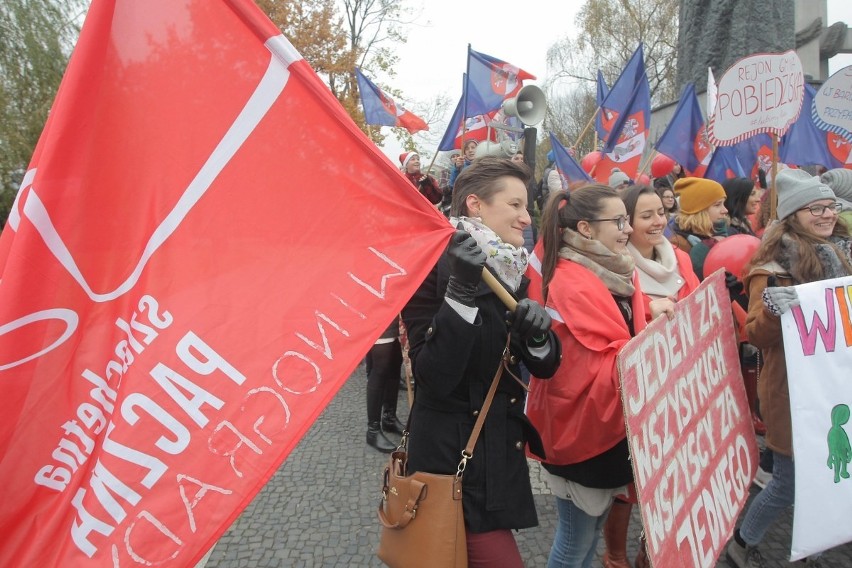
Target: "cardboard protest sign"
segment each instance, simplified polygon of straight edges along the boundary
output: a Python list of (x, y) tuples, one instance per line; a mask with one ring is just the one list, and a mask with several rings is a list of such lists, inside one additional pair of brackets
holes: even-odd
[(852, 456), (850, 413), (852, 403), (852, 276), (795, 286), (801, 303), (783, 314), (781, 318), (791, 409), (795, 474), (795, 499), (791, 555), (793, 561), (852, 540), (852, 526), (849, 522), (849, 506), (852, 501), (852, 481), (850, 467)]
[(716, 146), (730, 146), (759, 133), (774, 133), (780, 137), (798, 117), (801, 109), (804, 91), (804, 76), (801, 63), (797, 54), (793, 50), (777, 54), (762, 53), (751, 55), (739, 60), (726, 71), (717, 85), (716, 104), (712, 106), (713, 110), (708, 129), (709, 140)]
[(814, 99), (811, 111), (814, 122), (818, 128), (838, 134), (848, 140), (852, 141), (852, 64), (834, 73), (819, 89)]
[(281, 464), (433, 266), (454, 230), (361, 132), (312, 69), (251, 0), (94, 0), (0, 243), (0, 567), (192, 566), (213, 544)]
[(659, 317), (627, 344), (619, 355), (618, 362), (634, 477), (647, 541), (647, 549), (654, 567), (712, 567), (733, 532), (736, 520), (748, 497), (749, 488), (757, 467), (757, 447), (740, 369), (734, 324), (723, 272), (719, 270), (707, 279), (689, 296), (677, 303), (674, 318)]

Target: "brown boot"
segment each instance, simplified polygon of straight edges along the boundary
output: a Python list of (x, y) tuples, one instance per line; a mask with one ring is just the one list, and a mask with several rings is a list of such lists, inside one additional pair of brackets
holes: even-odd
[(632, 568), (627, 560), (627, 542), (628, 530), (631, 514), (632, 504), (616, 499), (613, 503), (603, 529), (606, 550), (603, 559), (603, 568)]

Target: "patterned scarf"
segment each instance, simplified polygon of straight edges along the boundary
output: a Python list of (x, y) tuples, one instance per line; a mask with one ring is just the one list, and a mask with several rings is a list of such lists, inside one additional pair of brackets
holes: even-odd
[[(852, 239), (832, 236), (827, 239), (832, 244), (815, 244), (815, 250), (824, 270), (823, 279), (830, 279), (850, 275), (837, 253), (843, 254), (848, 263), (852, 263)], [(796, 283), (804, 283), (808, 281), (799, 271), (799, 243), (786, 234), (781, 237), (781, 252), (777, 261), (793, 278)]]
[(584, 238), (577, 232), (569, 228), (564, 228), (562, 238), (564, 245), (560, 248), (559, 257), (576, 262), (590, 270), (602, 280), (612, 294), (623, 297), (631, 297), (635, 291), (633, 280), (635, 262), (630, 254), (616, 254), (597, 240)]
[(505, 242), (490, 228), (484, 224), (480, 218), (476, 217), (450, 217), (450, 223), (456, 228), (460, 222), (464, 230), (471, 234), (486, 255), (486, 264), (495, 272), (499, 279), (514, 292), (518, 290), (523, 275), (528, 265), (528, 253), (524, 247), (517, 247)]

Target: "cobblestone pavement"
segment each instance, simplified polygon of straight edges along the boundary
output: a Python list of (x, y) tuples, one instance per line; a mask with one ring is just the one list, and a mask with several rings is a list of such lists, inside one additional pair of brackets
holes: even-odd
[[(365, 371), (361, 364), (286, 461), (249, 506), (217, 543), (207, 563), (207, 568), (330, 567), (382, 567), (375, 555), (379, 534), (379, 525), (375, 513), (379, 500), (380, 474), (387, 457), (365, 445)], [(537, 528), (520, 531), (516, 537), (526, 564), (529, 568), (545, 567), (555, 528), (556, 514), (554, 502), (535, 462), (531, 462), (533, 486), (540, 524)], [(801, 563), (787, 563), (792, 515), (789, 513), (772, 527), (760, 547), (769, 567), (805, 566)], [(852, 567), (852, 543), (829, 551), (823, 557), (826, 566), (835, 568)], [(640, 524), (638, 512), (634, 509), (629, 550), (631, 559), (635, 556)], [(404, 421), (407, 406), (405, 392), (400, 390), (400, 418)], [(728, 567), (723, 557), (716, 567)]]

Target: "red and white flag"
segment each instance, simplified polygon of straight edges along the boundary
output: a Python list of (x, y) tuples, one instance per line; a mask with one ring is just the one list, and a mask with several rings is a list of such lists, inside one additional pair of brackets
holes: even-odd
[(279, 466), (436, 261), (453, 229), (357, 128), (310, 67), (250, 0), (95, 0), (0, 242), (0, 532), (0, 566), (190, 566), (207, 551)]

